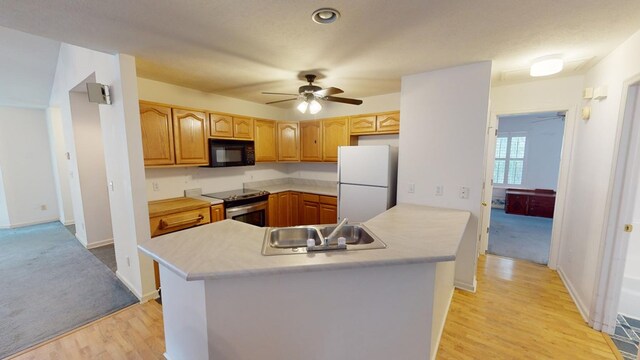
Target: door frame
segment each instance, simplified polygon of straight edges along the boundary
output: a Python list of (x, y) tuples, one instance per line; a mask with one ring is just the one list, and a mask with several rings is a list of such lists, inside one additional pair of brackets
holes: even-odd
[[(639, 182), (640, 140), (640, 112), (640, 107), (636, 108), (636, 104), (640, 103), (640, 74), (625, 81), (623, 85), (614, 152), (611, 174), (612, 178), (609, 187), (605, 212), (606, 216), (603, 240), (601, 244), (596, 283), (592, 297), (592, 305), (590, 310), (589, 325), (595, 329), (612, 334), (615, 330), (616, 318), (618, 310), (629, 240), (629, 235), (621, 230), (624, 219), (622, 214), (629, 210), (630, 203), (635, 199), (637, 187)], [(633, 165), (628, 168), (627, 164)]]
[[(548, 267), (555, 270), (556, 269), (560, 253), (560, 247), (562, 236), (562, 227), (564, 215), (566, 199), (566, 195), (568, 191), (568, 180), (571, 168), (571, 160), (576, 129), (576, 120), (577, 109), (574, 107), (558, 108), (560, 107), (536, 107), (525, 109), (501, 109), (492, 111), (489, 124), (495, 124), (499, 126), (499, 116), (520, 115), (544, 112), (565, 112), (565, 123), (563, 133), (563, 139), (561, 151), (560, 167), (559, 171), (553, 222)], [(488, 248), (488, 234), (485, 236), (481, 236), (480, 252), (485, 255)], [(494, 158), (494, 154), (486, 154), (486, 159), (485, 172), (489, 167), (493, 168)], [(486, 215), (487, 223), (489, 225), (491, 207), (487, 205), (483, 219)], [(488, 141), (485, 147), (489, 147)]]

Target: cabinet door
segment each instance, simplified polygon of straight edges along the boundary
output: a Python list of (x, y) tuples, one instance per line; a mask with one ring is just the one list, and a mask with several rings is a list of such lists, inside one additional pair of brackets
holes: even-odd
[(301, 152), (300, 159), (302, 161), (322, 161), (321, 121), (304, 121), (300, 123)]
[(319, 196), (311, 194), (306, 194), (302, 193), (301, 218), (301, 225), (310, 225), (319, 224), (320, 212)]
[(296, 122), (278, 122), (277, 126), (278, 132), (278, 161), (300, 161), (299, 144), (299, 124)]
[(395, 113), (385, 114), (376, 116), (376, 132), (381, 133), (398, 133), (400, 125), (400, 116), (399, 111)]
[(528, 195), (511, 194), (507, 193), (506, 196), (505, 213), (511, 214), (528, 215), (529, 197)]
[(285, 227), (291, 225), (290, 192), (283, 192), (278, 194), (278, 226)]
[(277, 150), (276, 143), (277, 139), (276, 122), (269, 120), (255, 120), (255, 142), (256, 162), (273, 162), (277, 161)]
[(301, 194), (297, 192), (290, 192), (290, 208), (291, 218), (290, 225), (293, 226), (297, 226), (301, 224), (300, 213)]
[(319, 206), (320, 217), (319, 220), (320, 224), (337, 224), (337, 205), (323, 204), (322, 202)]
[(337, 162), (338, 158), (338, 147), (350, 145), (349, 124), (348, 118), (344, 118), (330, 119), (324, 120), (322, 125), (323, 139), (323, 161), (333, 162)]
[(171, 113), (171, 108), (148, 104), (140, 102), (140, 119), (142, 134), (142, 141), (145, 166), (164, 165), (172, 165), (175, 163), (174, 150), (174, 140)]
[(233, 120), (231, 116), (222, 114), (210, 113), (209, 116), (210, 136), (215, 137), (233, 137)]
[(351, 134), (371, 133), (375, 133), (376, 129), (376, 118), (375, 114), (370, 116), (356, 116), (350, 118), (350, 130)]
[(267, 220), (268, 226), (272, 227), (276, 227), (279, 226), (278, 223), (278, 194), (270, 194), (268, 200), (268, 209)]
[(215, 222), (220, 221), (225, 219), (224, 205), (220, 204), (218, 205), (212, 205), (211, 208), (211, 223)]
[(207, 140), (208, 142), (206, 119), (205, 113), (196, 111), (177, 109), (173, 109), (173, 121), (176, 156), (176, 164), (206, 165), (209, 161), (208, 157)]
[(254, 139), (254, 128), (253, 119), (249, 118), (239, 117), (233, 117), (233, 134), (234, 138), (245, 139)]

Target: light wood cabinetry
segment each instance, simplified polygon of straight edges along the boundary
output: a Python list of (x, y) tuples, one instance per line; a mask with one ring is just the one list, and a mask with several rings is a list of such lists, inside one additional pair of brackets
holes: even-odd
[(281, 227), (291, 226), (291, 214), (293, 209), (291, 209), (290, 196), (290, 192), (283, 192), (278, 194), (278, 208), (277, 215), (278, 219), (277, 224)]
[(173, 108), (173, 125), (175, 148), (176, 164), (207, 165), (209, 161), (208, 156), (208, 142), (206, 116), (204, 112)]
[(270, 194), (268, 198), (268, 209), (267, 214), (268, 220), (267, 218), (267, 223), (269, 227), (277, 227), (278, 225), (278, 194)]
[(304, 225), (327, 224), (335, 224), (337, 221), (337, 200), (335, 196), (323, 196), (315, 194), (287, 191), (269, 195), (268, 212), (268, 226), (275, 227), (280, 227)]
[(210, 136), (213, 137), (229, 138), (244, 139), (254, 139), (254, 128), (253, 119), (245, 117), (231, 116), (233, 115), (214, 113), (210, 113), (209, 118)]
[(291, 211), (290, 222), (290, 226), (296, 226), (301, 224), (300, 208), (301, 200), (301, 193), (297, 192), (290, 192), (290, 203)]
[(175, 162), (174, 141), (172, 121), (171, 108), (162, 106), (149, 104), (140, 102), (140, 116), (144, 161), (144, 166), (169, 165), (173, 165)]
[(277, 122), (277, 150), (278, 161), (300, 161), (299, 141), (300, 143), (299, 122), (283, 122)]
[(301, 225), (309, 225), (318, 224), (320, 216), (320, 212), (319, 195), (303, 193), (302, 196), (301, 215)]
[(350, 130), (351, 134), (356, 135), (392, 134), (395, 134), (399, 133), (400, 123), (400, 113), (396, 111), (397, 112), (388, 112), (376, 114), (359, 115), (350, 117)]
[(338, 118), (326, 119), (322, 121), (322, 160), (328, 162), (337, 162), (338, 158), (338, 147), (341, 146), (354, 145), (351, 141), (349, 130), (349, 120), (346, 116), (342, 118)]
[(321, 121), (302, 121), (300, 124), (300, 161), (323, 161), (322, 150), (322, 130)]
[(278, 160), (277, 151), (277, 134), (276, 121), (269, 120), (255, 119), (254, 123), (255, 133), (255, 148), (256, 162), (274, 162)]
[(337, 201), (336, 197), (320, 196), (319, 203), (319, 224), (333, 224), (337, 223)]
[(215, 205), (212, 205), (210, 209), (210, 213), (211, 223), (223, 220), (225, 219), (225, 215), (224, 206), (223, 204), (219, 204)]

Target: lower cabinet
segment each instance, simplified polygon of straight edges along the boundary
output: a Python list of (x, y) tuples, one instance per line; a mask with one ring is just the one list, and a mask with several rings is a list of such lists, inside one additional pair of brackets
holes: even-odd
[(214, 222), (220, 221), (225, 219), (225, 216), (224, 205), (220, 204), (216, 205), (212, 205), (210, 209), (210, 214), (212, 224)]
[(320, 207), (319, 222), (321, 224), (332, 224), (337, 223), (337, 201), (336, 197), (320, 196), (320, 202), (319, 209)]
[(280, 227), (304, 225), (327, 224), (335, 224), (337, 221), (337, 199), (333, 196), (322, 196), (308, 193), (290, 192), (284, 192), (276, 194), (269, 195), (268, 226), (274, 227)]

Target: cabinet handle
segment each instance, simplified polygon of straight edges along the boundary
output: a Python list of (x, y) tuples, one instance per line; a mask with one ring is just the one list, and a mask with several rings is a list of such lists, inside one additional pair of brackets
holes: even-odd
[(171, 222), (163, 219), (160, 221), (161, 229), (166, 229), (168, 228), (180, 226), (192, 223), (196, 223), (204, 219), (204, 215), (198, 215), (198, 217), (194, 218), (193, 218)]

